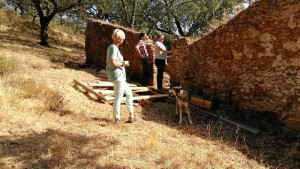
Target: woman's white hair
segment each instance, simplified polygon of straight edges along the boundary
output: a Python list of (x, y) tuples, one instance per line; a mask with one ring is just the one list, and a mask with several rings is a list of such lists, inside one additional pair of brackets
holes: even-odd
[(118, 29), (115, 29), (112, 35), (112, 39), (115, 40), (120, 40), (125, 39), (125, 34), (122, 30)]

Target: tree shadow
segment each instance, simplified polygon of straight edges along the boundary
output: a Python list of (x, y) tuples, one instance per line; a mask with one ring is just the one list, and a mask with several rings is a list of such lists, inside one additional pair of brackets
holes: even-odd
[(49, 130), (42, 133), (33, 133), (19, 138), (15, 138), (12, 136), (4, 136), (0, 137), (0, 155), (1, 159), (0, 164), (3, 168), (67, 168), (84, 168), (88, 166), (96, 168), (124, 168), (124, 166), (119, 166), (112, 164), (108, 160), (107, 164), (101, 164), (97, 163), (97, 159), (102, 158), (108, 158), (107, 155), (111, 148), (118, 145), (120, 141), (114, 137), (101, 135), (89, 137), (83, 135), (67, 133), (53, 130)]

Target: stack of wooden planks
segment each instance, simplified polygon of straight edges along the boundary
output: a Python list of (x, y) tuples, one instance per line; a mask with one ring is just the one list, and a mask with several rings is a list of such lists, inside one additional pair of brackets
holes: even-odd
[[(90, 93), (96, 96), (98, 100), (100, 100), (106, 102), (113, 101), (114, 99), (114, 93), (113, 84), (112, 82), (104, 81), (99, 81), (90, 83), (86, 82), (82, 82), (74, 79), (74, 83), (76, 87), (80, 87), (84, 89), (87, 93)], [(163, 94), (155, 92), (156, 91), (151, 88), (147, 87), (141, 87), (134, 84), (129, 83), (129, 87), (132, 89), (133, 95), (133, 100), (144, 100), (149, 99), (160, 98), (169, 97), (169, 95), (167, 94)], [(123, 97), (122, 101), (125, 101), (126, 99), (127, 98)]]

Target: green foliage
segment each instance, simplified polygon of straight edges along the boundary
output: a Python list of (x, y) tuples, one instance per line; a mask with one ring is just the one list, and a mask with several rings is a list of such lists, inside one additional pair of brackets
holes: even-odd
[(173, 47), (172, 48), (174, 38), (170, 35), (165, 35), (164, 43), (167, 49), (167, 50), (171, 50)]
[(175, 35), (186, 36), (199, 35), (203, 34), (208, 31), (209, 27), (209, 22), (213, 19), (222, 19), (226, 15), (232, 12), (233, 7), (237, 2), (233, 0), (192, 0), (188, 1), (180, 0), (172, 0), (166, 1), (154, 0), (147, 2), (147, 14), (146, 18), (153, 23), (157, 30), (170, 34)]
[[(84, 32), (87, 18), (95, 18), (105, 20), (114, 23), (133, 28), (139, 31), (145, 32), (149, 35), (157, 31), (174, 36), (187, 36), (202, 35), (206, 33), (210, 30), (210, 22), (223, 19), (226, 15), (233, 14), (233, 9), (237, 2), (236, 0), (163, 0), (165, 1), (157, 0), (89, 0), (79, 1), (73, 0), (69, 1), (65, 0), (58, 1), (42, 0), (23, 0), (19, 1), (15, 0), (8, 0), (14, 7), (22, 11), (23, 15), (29, 15), (33, 18), (38, 14), (41, 19), (45, 21), (55, 21), (60, 24), (65, 24), (72, 25), (77, 32)], [(47, 37), (46, 32), (42, 32), (41, 37)]]
[(15, 61), (6, 57), (4, 54), (0, 54), (0, 75), (7, 75), (15, 71), (16, 69), (17, 71), (17, 65)]

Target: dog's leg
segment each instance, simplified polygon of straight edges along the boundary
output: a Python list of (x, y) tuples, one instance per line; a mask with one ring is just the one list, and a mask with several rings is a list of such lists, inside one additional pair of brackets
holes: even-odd
[(188, 106), (186, 109), (186, 111), (188, 115), (188, 119), (190, 124), (193, 124), (191, 120), (190, 109)]
[(178, 99), (176, 97), (176, 115), (178, 115), (178, 111), (179, 107)]
[(179, 120), (178, 124), (182, 124), (182, 113), (183, 115), (182, 109), (183, 108), (179, 107)]

